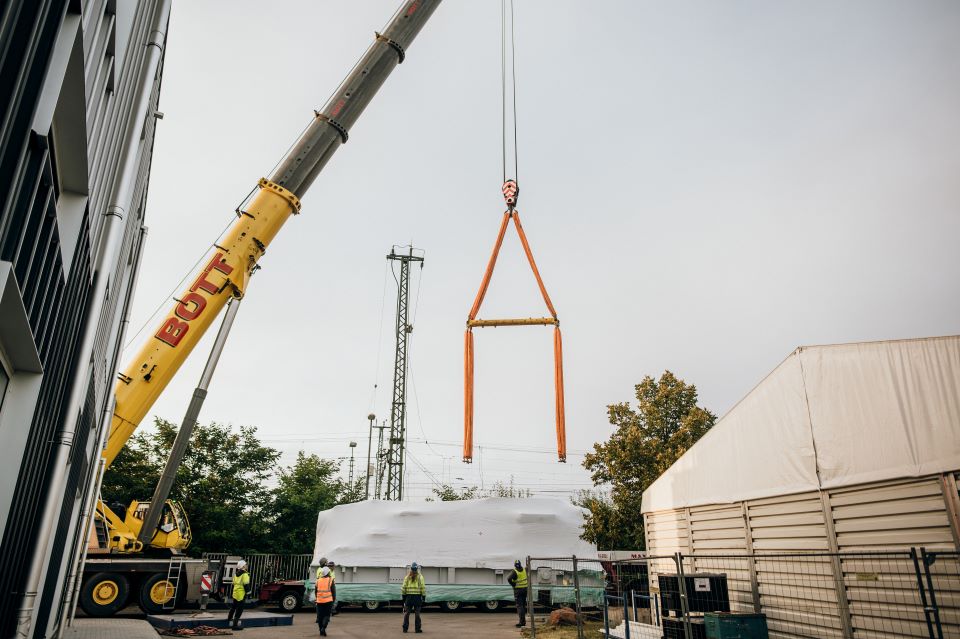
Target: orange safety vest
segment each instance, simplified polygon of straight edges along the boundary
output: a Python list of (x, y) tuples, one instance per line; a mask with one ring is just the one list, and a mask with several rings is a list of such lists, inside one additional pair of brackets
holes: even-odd
[(331, 587), (333, 580), (328, 576), (326, 577), (318, 577), (316, 584), (316, 603), (320, 604), (333, 602), (333, 597)]

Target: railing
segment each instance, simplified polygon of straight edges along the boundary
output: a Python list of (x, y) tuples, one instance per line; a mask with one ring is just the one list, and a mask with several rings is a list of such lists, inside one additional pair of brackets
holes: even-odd
[[(252, 554), (241, 556), (248, 562), (248, 571), (251, 576), (251, 591), (253, 599), (258, 596), (260, 586), (266, 583), (279, 580), (304, 580), (308, 578), (310, 566), (313, 556), (309, 554)], [(225, 553), (204, 553), (203, 558), (208, 560), (221, 561), (230, 556), (239, 556)]]

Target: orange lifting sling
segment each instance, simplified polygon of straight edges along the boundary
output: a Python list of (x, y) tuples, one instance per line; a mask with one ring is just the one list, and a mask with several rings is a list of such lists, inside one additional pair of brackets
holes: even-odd
[[(566, 462), (566, 451), (561, 333), (557, 315), (540, 275), (519, 218), (519, 213), (514, 208), (519, 190), (515, 181), (509, 180), (504, 183), (503, 190), (508, 209), (504, 212), (496, 242), (466, 324), (464, 366), (465, 379), (464, 388), (465, 414), (463, 460), (468, 463), (472, 461), (473, 445), (473, 390), (474, 386), (473, 327), (483, 327), (538, 325), (554, 325), (554, 362), (556, 429), (558, 459), (562, 462)], [(551, 317), (542, 318), (479, 320), (477, 316), (490, 282), (508, 225), (512, 219), (527, 258)]]

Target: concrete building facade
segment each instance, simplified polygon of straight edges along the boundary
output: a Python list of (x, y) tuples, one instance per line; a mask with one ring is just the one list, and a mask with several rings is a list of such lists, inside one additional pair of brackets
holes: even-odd
[(57, 637), (63, 630), (73, 607), (77, 561), (99, 481), (101, 450), (112, 407), (113, 386), (144, 236), (144, 208), (150, 167), (170, 0), (7, 0), (0, 9), (0, 193), (0, 588), (0, 636)]

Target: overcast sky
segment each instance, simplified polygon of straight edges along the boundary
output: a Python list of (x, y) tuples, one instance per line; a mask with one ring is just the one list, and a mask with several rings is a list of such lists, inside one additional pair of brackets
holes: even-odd
[[(334, 458), (347, 455), (351, 438), (366, 458), (366, 414), (389, 415), (395, 293), (384, 257), (392, 245), (413, 243), (427, 252), (424, 270), (414, 276), (415, 327), (411, 344), (408, 496), (425, 497), (434, 481), (487, 486), (498, 479), (560, 497), (589, 484), (581, 453), (610, 434), (604, 406), (632, 398), (634, 384), (667, 368), (698, 387), (702, 404), (720, 416), (798, 345), (956, 334), (960, 329), (960, 3), (952, 1), (592, 2), (516, 0), (520, 208), (537, 261), (563, 325), (569, 464), (555, 463), (551, 331), (543, 327), (476, 331), (476, 463), (462, 465), (462, 331), (502, 215), (500, 125), (499, 1), (445, 0), (303, 201), (303, 211), (279, 233), (249, 289), (200, 420), (257, 425), (264, 441), (293, 458), (298, 450)], [(128, 358), (152, 330), (133, 336), (209, 248), (258, 178), (266, 175), (396, 9), (397, 0), (260, 2), (179, 0), (171, 16), (147, 217), (150, 230), (135, 300)], [(515, 236), (509, 234), (481, 317), (541, 316), (544, 308)], [(155, 406), (154, 415), (180, 421), (208, 350), (213, 330)]]

